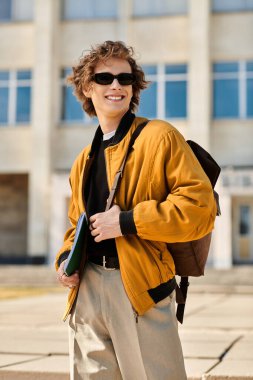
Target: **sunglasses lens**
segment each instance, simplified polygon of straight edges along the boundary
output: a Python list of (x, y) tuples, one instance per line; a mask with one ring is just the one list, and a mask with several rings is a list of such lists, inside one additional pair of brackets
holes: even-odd
[(96, 83), (102, 85), (108, 85), (112, 83), (115, 77), (117, 79), (121, 86), (122, 85), (131, 85), (134, 83), (135, 79), (134, 75), (131, 73), (122, 73), (115, 76), (113, 74), (109, 73), (96, 73), (98, 74), (94, 74), (93, 78)]
[(104, 85), (108, 85), (112, 83), (114, 79), (114, 76), (110, 73), (98, 73), (94, 75), (95, 82), (98, 84)]
[(131, 73), (122, 73), (118, 75), (118, 80), (121, 85), (132, 85), (134, 82), (134, 75)]

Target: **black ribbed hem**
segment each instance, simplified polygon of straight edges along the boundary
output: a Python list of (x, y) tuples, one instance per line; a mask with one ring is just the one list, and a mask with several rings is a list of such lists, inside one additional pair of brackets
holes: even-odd
[(175, 289), (177, 284), (176, 281), (175, 276), (174, 278), (165, 283), (160, 284), (160, 285), (155, 288), (149, 289), (148, 292), (150, 296), (156, 304), (157, 303), (159, 302), (171, 294)]
[(129, 210), (131, 211), (121, 211), (119, 216), (119, 220), (121, 231), (123, 235), (136, 234), (137, 234), (136, 226), (135, 225), (133, 215), (133, 210)]
[(70, 251), (66, 251), (62, 253), (58, 259), (57, 263), (58, 265), (59, 266), (60, 266), (62, 262), (68, 258)]

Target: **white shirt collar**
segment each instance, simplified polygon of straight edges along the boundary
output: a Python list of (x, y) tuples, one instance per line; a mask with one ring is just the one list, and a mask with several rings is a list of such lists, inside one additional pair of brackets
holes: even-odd
[(103, 141), (108, 140), (114, 136), (116, 132), (116, 130), (110, 132), (109, 133), (103, 134)]

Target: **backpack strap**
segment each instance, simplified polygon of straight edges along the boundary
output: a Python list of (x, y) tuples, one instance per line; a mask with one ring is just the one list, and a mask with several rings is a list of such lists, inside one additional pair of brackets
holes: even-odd
[(189, 284), (188, 277), (181, 277), (181, 280), (179, 286), (177, 284), (176, 291), (176, 301), (178, 305), (177, 308), (176, 316), (178, 321), (182, 324), (183, 322), (185, 306), (186, 301), (187, 297), (188, 288)]
[(107, 202), (105, 211), (108, 211), (111, 207), (115, 198), (116, 192), (119, 186), (121, 178), (122, 178), (123, 172), (126, 162), (128, 156), (133, 146), (135, 141), (141, 132), (142, 130), (147, 124), (149, 120), (146, 120), (146, 121), (140, 124), (133, 133), (131, 137), (127, 151), (124, 157), (121, 165), (119, 169), (116, 173), (114, 180)]

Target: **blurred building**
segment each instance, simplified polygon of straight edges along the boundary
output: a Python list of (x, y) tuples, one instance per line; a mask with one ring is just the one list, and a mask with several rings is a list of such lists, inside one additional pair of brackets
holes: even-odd
[(135, 48), (139, 60), (152, 84), (143, 94), (139, 113), (151, 118), (166, 119), (178, 128), (186, 138), (194, 140), (210, 151), (223, 169), (218, 186), (221, 200), (222, 216), (217, 221), (209, 264), (219, 267), (228, 267), (234, 264), (253, 263), (253, 42), (253, 0), (247, 0), (42, 0), (0, 0), (0, 262), (51, 263), (57, 250), (61, 245), (64, 232), (67, 226), (67, 208), (70, 191), (68, 181), (68, 174), (75, 157), (91, 140), (96, 127), (96, 120), (89, 119), (82, 111), (81, 105), (77, 103), (70, 88), (66, 87), (64, 80), (71, 67), (91, 44), (99, 43), (107, 39), (124, 41)]

